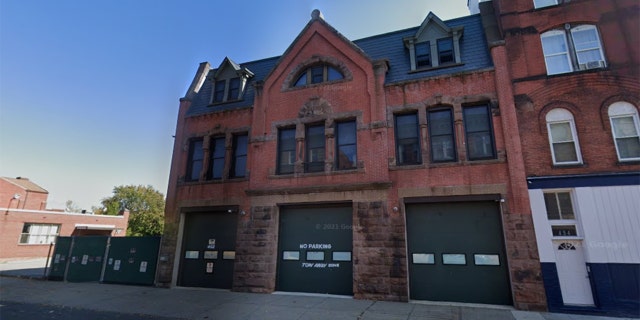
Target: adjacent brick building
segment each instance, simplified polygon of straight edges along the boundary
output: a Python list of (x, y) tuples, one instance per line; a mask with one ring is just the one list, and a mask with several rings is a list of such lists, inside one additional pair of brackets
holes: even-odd
[(420, 26), (354, 41), (345, 38), (315, 10), (310, 21), (282, 56), (238, 64), (227, 57), (216, 68), (202, 62), (185, 97), (181, 98), (167, 198), (165, 227), (157, 282), (164, 285), (215, 287), (251, 292), (284, 291), (352, 295), (356, 298), (399, 301), (418, 300), (453, 301), (513, 305), (520, 309), (539, 310), (547, 308), (530, 205), (507, 50), (492, 14), (475, 15), (444, 21), (431, 12)]
[[(640, 102), (640, 4), (636, 1), (593, 0), (575, 1), (533, 0), (502, 0), (493, 2), (507, 54), (509, 71), (514, 94), (530, 198), (549, 310), (630, 316), (640, 316), (640, 159), (640, 127), (638, 118)], [(484, 4), (490, 10), (492, 3)]]
[(20, 259), (43, 258), (50, 254), (50, 244), (55, 242), (56, 236), (87, 235), (100, 235), (125, 236), (128, 223), (129, 212), (125, 211), (120, 215), (116, 216), (98, 215), (66, 212), (59, 210), (47, 210), (48, 191), (26, 178), (21, 177), (15, 178), (0, 177), (0, 248), (0, 261)]

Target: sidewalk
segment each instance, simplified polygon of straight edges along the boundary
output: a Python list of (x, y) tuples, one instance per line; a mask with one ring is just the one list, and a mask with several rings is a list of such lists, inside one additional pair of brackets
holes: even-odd
[(35, 259), (14, 260), (6, 261), (0, 261), (0, 276), (8, 276), (25, 278), (38, 279), (43, 279), (45, 276), (45, 268), (47, 264), (47, 258), (37, 258)]
[(167, 289), (148, 287), (92, 283), (74, 283), (5, 277), (0, 277), (0, 301), (62, 306), (74, 308), (181, 319), (302, 319), (306, 320), (325, 319), (340, 320), (355, 319), (362, 320), (391, 319), (484, 320), (586, 320), (623, 319), (602, 317), (517, 311), (510, 308), (500, 308), (479, 306), (388, 302), (359, 300), (344, 297), (279, 294), (261, 294), (241, 293), (211, 289), (181, 288)]

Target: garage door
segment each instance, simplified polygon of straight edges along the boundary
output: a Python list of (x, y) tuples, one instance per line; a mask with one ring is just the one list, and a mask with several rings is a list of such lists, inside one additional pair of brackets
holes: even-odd
[(279, 232), (277, 290), (281, 291), (349, 295), (353, 295), (352, 258), (352, 207), (292, 208), (281, 208)]
[(416, 300), (449, 301), (472, 303), (500, 304), (507, 305), (512, 304), (499, 209), (497, 202), (492, 201), (472, 202), (415, 204), (407, 205), (407, 227), (410, 288), (410, 298)]
[(180, 272), (178, 285), (182, 286), (230, 289), (232, 285), (233, 269), (235, 254), (237, 223), (237, 215), (225, 212), (197, 213), (189, 213), (185, 215), (185, 219)]

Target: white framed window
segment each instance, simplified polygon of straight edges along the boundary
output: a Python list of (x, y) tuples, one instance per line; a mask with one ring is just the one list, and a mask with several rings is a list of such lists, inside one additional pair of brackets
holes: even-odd
[(24, 223), (19, 243), (22, 244), (50, 244), (54, 242), (59, 233), (60, 225), (58, 224), (48, 224), (28, 223)]
[(635, 106), (627, 102), (616, 102), (608, 107), (608, 114), (611, 124), (612, 132), (619, 161), (636, 161), (640, 160), (640, 136), (639, 138), (640, 127), (638, 115), (638, 112)]
[(572, 237), (574, 238), (579, 236), (577, 225), (576, 213), (573, 205), (572, 196), (570, 191), (554, 191), (552, 192), (544, 192), (544, 198), (545, 206), (553, 237)]
[(535, 8), (539, 8), (557, 5), (559, 1), (555, 0), (534, 0), (534, 6)]
[(569, 164), (581, 164), (582, 160), (578, 141), (573, 116), (567, 109), (556, 108), (547, 113), (546, 118), (548, 134), (550, 144), (553, 163), (558, 165)]
[(541, 40), (547, 73), (550, 75), (597, 68), (602, 68), (606, 66), (600, 38), (596, 27), (592, 25), (580, 25), (572, 27), (566, 24), (565, 29), (551, 30), (541, 34)]

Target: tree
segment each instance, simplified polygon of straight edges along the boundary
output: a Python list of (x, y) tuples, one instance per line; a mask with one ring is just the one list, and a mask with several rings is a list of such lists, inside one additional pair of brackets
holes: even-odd
[(68, 212), (81, 212), (82, 210), (78, 205), (71, 200), (67, 200), (65, 204), (65, 211)]
[(112, 215), (116, 215), (123, 209), (129, 210), (129, 222), (127, 232), (127, 236), (147, 236), (162, 235), (164, 224), (164, 208), (165, 204), (164, 195), (149, 185), (145, 186), (140, 185), (136, 186), (132, 185), (126, 186), (118, 186), (114, 188), (112, 196), (102, 200), (102, 204), (103, 208), (99, 211), (105, 214)]

